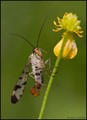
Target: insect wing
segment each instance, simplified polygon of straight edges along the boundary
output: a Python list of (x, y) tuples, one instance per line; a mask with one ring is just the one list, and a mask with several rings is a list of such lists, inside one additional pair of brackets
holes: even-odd
[(15, 86), (11, 97), (11, 101), (13, 104), (17, 102), (21, 97), (23, 94), (27, 80), (28, 75), (29, 71), (29, 67), (30, 63), (29, 65), (30, 61), (28, 60), (19, 78), (16, 85)]

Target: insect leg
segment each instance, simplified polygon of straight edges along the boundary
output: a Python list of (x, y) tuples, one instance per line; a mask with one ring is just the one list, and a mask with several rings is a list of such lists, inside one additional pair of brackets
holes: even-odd
[(40, 50), (46, 53), (49, 53), (44, 50), (40, 48)]
[(30, 75), (29, 76), (33, 78), (34, 78), (34, 76), (30, 74), (33, 74), (33, 72), (32, 72), (28, 74)]
[(58, 87), (59, 87), (58, 83), (54, 80), (53, 79), (54, 84), (55, 82)]
[(46, 71), (47, 70), (44, 70), (47, 76), (50, 78), (50, 77)]
[(40, 48), (39, 47), (40, 50), (46, 53), (52, 52), (54, 50), (48, 51), (48, 52)]
[[(51, 59), (52, 58), (50, 58), (46, 60), (45, 63), (47, 66), (48, 64), (50, 69), (50, 65), (51, 67), (55, 67), (58, 68), (58, 67), (51, 65)], [(50, 63), (47, 63), (48, 62)]]
[[(50, 78), (50, 77), (46, 71), (47, 70), (44, 70), (47, 76)], [(59, 86), (54, 79), (53, 82), (57, 84), (58, 88)]]
[(51, 63), (51, 58), (50, 58), (46, 60), (45, 63), (46, 65), (48, 61), (49, 62), (48, 65), (49, 65), (49, 69), (50, 69)]
[[(50, 78), (50, 77), (46, 71), (49, 70), (51, 71), (49, 72), (53, 73), (50, 69), (50, 66), (55, 67), (55, 66), (52, 66), (51, 63), (51, 58), (47, 59), (49, 60), (46, 60), (45, 64), (47, 64), (47, 62), (49, 62), (48, 66), (49, 64), (49, 68), (45, 70), (44, 70), (47, 76)], [(54, 80), (52, 81), (54, 82), (59, 86)], [(54, 74), (58, 73), (57, 72), (55, 73)], [(57, 68), (58, 67), (56, 67), (56, 68)], [(54, 77), (54, 76), (53, 75), (53, 77)]]

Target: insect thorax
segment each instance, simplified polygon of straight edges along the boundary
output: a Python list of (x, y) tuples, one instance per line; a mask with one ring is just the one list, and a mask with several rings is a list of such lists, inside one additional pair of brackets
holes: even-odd
[(30, 59), (30, 63), (31, 61), (32, 66), (35, 66), (39, 68), (37, 69), (44, 69), (45, 67), (44, 62), (41, 57), (37, 54), (32, 53), (29, 57)]

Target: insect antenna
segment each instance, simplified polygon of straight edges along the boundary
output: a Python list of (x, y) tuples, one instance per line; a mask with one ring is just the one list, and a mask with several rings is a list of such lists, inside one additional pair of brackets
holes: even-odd
[(15, 35), (20, 37), (24, 39), (26, 41), (34, 48), (35, 48), (27, 39), (18, 34), (12, 33), (9, 34), (14, 35)]
[(38, 45), (41, 32), (46, 21), (48, 16), (49, 10), (47, 14), (47, 15), (43, 23), (38, 36), (36, 48), (38, 48)]

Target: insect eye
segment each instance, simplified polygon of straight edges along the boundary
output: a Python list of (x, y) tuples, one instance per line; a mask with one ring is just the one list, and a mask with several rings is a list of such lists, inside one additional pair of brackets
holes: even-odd
[(35, 52), (36, 50), (36, 48), (35, 48), (31, 51)]

